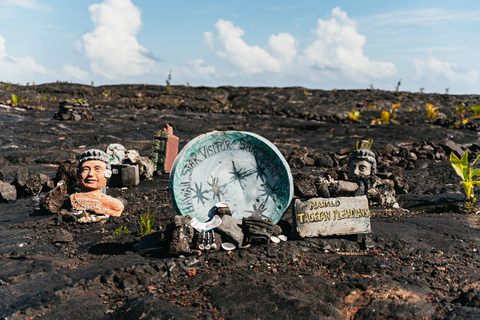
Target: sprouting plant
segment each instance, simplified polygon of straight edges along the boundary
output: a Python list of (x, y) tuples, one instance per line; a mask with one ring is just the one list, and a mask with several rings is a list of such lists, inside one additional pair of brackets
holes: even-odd
[(10, 90), (11, 88), (11, 82), (9, 82), (5, 84), (4, 83), (3, 88), (6, 90)]
[(463, 118), (466, 111), (466, 110), (465, 106), (461, 105), (455, 105), (454, 107), (457, 112), (457, 117), (459, 118)]
[(361, 142), (358, 140), (357, 139), (356, 146), (356, 150), (365, 148), (370, 150), (373, 143), (373, 139), (368, 139), (370, 140), (362, 140)]
[(42, 97), (42, 98), (45, 102), (47, 99), (46, 94), (45, 93)]
[(358, 110), (353, 110), (355, 109), (351, 110), (350, 114), (349, 115), (349, 119), (356, 121), (363, 116), (361, 114)]
[(397, 84), (396, 89), (396, 90), (394, 91), (399, 92), (399, 88), (401, 84), (401, 79), (400, 79)]
[(470, 110), (472, 113), (475, 119), (476, 119), (480, 118), (480, 105), (476, 105), (476, 104), (471, 106)]
[[(456, 114), (457, 119), (463, 123), (464, 124), (468, 123), (468, 117), (465, 117), (465, 114), (466, 110), (465, 106), (461, 105), (455, 105), (454, 107), (457, 112), (457, 116)], [(457, 125), (459, 124), (457, 121)]]
[(65, 99), (64, 102), (71, 102), (76, 103), (74, 102), (82, 104), (84, 103), (84, 100), (82, 99)]
[(115, 230), (114, 233), (114, 237), (120, 236), (122, 233), (127, 234), (129, 231), (127, 227), (125, 226), (121, 226)]
[(139, 227), (139, 231), (138, 236), (142, 236), (141, 237), (145, 236), (154, 232), (153, 226), (155, 217), (157, 212), (156, 208), (154, 213), (150, 214), (150, 208), (148, 207), (145, 212), (145, 213), (140, 215), (140, 219), (138, 222)]
[(17, 105), (23, 98), (23, 96), (19, 96), (13, 93), (11, 93), (11, 96), (13, 105)]
[(381, 123), (384, 124), (388, 124), (390, 120), (390, 112), (389, 112), (385, 110), (384, 109), (381, 113)]
[(438, 114), (438, 109), (439, 111), (440, 107), (435, 107), (431, 104), (430, 103), (426, 103), (427, 111), (427, 116), (433, 121), (435, 120)]
[[(465, 201), (466, 206), (471, 208), (476, 201), (474, 194), (474, 186), (480, 186), (480, 169), (472, 170), (472, 168), (477, 161), (480, 157), (480, 155), (475, 159), (471, 165), (468, 164), (468, 150), (466, 150), (462, 158), (460, 159), (452, 152), (450, 155), (450, 162), (458, 176), (462, 177), (462, 182), (466, 196)], [(474, 179), (477, 175), (479, 178)]]
[(467, 207), (468, 212), (473, 212), (474, 206), (474, 205), (476, 202), (476, 198), (474, 198), (470, 201), (468, 201), (465, 203), (466, 209)]
[(172, 95), (172, 92), (170, 86), (171, 81), (172, 77), (171, 74), (171, 70), (166, 80), (166, 92), (168, 95)]
[(401, 105), (401, 103), (393, 104), (392, 102), (392, 109), (391, 114), (390, 114), (392, 118), (396, 118), (397, 117), (396, 112), (396, 111)]

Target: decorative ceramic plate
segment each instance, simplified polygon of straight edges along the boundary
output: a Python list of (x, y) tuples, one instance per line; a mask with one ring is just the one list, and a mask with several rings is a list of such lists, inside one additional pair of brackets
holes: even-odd
[(197, 137), (189, 142), (180, 152), (174, 162), (170, 176), (170, 190), (173, 203), (178, 213), (192, 216), (203, 222), (210, 220), (215, 213), (215, 205), (219, 202), (226, 202), (230, 204), (230, 208), (233, 217), (240, 220), (245, 217), (254, 216), (272, 220), (276, 224), (287, 209), (293, 197), (293, 181), (289, 166), (280, 152), (272, 143), (260, 136), (249, 132), (231, 131), (214, 131)]

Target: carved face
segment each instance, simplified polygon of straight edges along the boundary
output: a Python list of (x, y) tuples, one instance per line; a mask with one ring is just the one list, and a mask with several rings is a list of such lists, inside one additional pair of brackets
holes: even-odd
[(365, 160), (354, 160), (349, 164), (348, 171), (348, 176), (349, 180), (353, 180), (357, 178), (364, 177), (370, 177), (371, 175), (372, 164), (369, 162)]
[(105, 162), (98, 160), (92, 160), (82, 163), (79, 171), (77, 175), (80, 185), (82, 189), (92, 191), (99, 190), (106, 184), (107, 180), (105, 173), (107, 166)]

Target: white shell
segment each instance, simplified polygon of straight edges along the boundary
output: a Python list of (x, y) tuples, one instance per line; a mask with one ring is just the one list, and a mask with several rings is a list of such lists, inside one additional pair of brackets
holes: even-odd
[(190, 222), (190, 225), (198, 231), (200, 232), (209, 230), (213, 229), (217, 227), (222, 223), (222, 219), (217, 215), (215, 215), (210, 221), (206, 222), (201, 222), (196, 218), (192, 218)]
[(281, 240), (280, 241), (279, 237), (273, 236), (271, 236), (270, 239), (271, 242), (275, 243), (279, 243)]
[(283, 241), (287, 241), (287, 236), (282, 234), (283, 235), (279, 235), (278, 238)]
[(221, 245), (224, 250), (229, 251), (233, 250), (237, 247), (233, 244), (228, 242), (223, 242), (225, 243), (221, 243), (223, 244)]
[(226, 202), (219, 202), (215, 204), (215, 207), (220, 208), (229, 208), (230, 204)]

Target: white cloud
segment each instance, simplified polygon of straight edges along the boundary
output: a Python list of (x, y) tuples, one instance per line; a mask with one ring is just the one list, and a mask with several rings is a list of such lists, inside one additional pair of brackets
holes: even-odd
[(218, 34), (217, 38), (213, 39), (210, 33), (205, 33), (205, 42), (212, 44), (212, 41), (216, 40), (216, 44), (220, 47), (217, 51), (217, 55), (223, 58), (239, 68), (240, 68), (242, 73), (248, 74), (252, 74), (264, 72), (279, 72), (281, 69), (281, 62), (270, 55), (266, 50), (261, 48), (258, 46), (250, 46), (243, 41), (242, 36), (245, 32), (238, 27), (235, 27), (232, 22), (221, 19), (215, 24)]
[(271, 35), (268, 42), (268, 46), (270, 47), (272, 52), (272, 56), (273, 56), (286, 65), (290, 65), (293, 61), (297, 55), (296, 42), (293, 36), (287, 33), (281, 33), (277, 35)]
[(83, 70), (78, 67), (67, 64), (62, 67), (62, 69), (64, 73), (67, 77), (72, 77), (79, 80), (88, 80), (89, 75), (88, 72)]
[(31, 77), (32, 81), (36, 80), (33, 77), (39, 74), (53, 74), (53, 71), (50, 70), (37, 63), (33, 58), (29, 56), (23, 57), (15, 57), (8, 55), (5, 43), (5, 39), (0, 35), (0, 68), (3, 81), (7, 80), (13, 82), (18, 82), (25, 78)]
[(463, 11), (453, 12), (449, 10), (438, 8), (426, 8), (426, 9), (403, 11), (398, 11), (382, 14), (375, 15), (369, 18), (369, 22), (375, 25), (388, 25), (390, 26), (399, 24), (400, 25), (430, 25), (444, 23), (449, 21), (453, 23), (457, 22), (460, 18), (463, 21), (476, 21), (480, 20), (480, 12), (470, 11)]
[(211, 49), (215, 51), (217, 55), (236, 67), (238, 74), (248, 75), (273, 72), (277, 74), (276, 79), (301, 75), (312, 80), (329, 78), (334, 79), (347, 79), (356, 83), (364, 83), (374, 79), (378, 79), (390, 77), (396, 73), (396, 69), (393, 63), (370, 60), (362, 51), (366, 41), (365, 36), (358, 34), (354, 21), (348, 18), (347, 14), (337, 7), (332, 10), (332, 18), (328, 20), (319, 19), (317, 28), (313, 32), (316, 36), (316, 40), (305, 49), (299, 52), (298, 43), (294, 37), (287, 33), (281, 33), (277, 35), (271, 35), (266, 48), (248, 45), (242, 38), (244, 34), (243, 30), (234, 26), (232, 22), (220, 19), (215, 25), (217, 32), (216, 36), (210, 32), (204, 32), (204, 43)]
[(346, 76), (350, 79), (360, 83), (369, 79), (378, 79), (393, 76), (396, 72), (394, 64), (389, 62), (371, 61), (363, 52), (363, 47), (366, 41), (364, 36), (357, 33), (354, 21), (349, 19), (346, 13), (342, 11), (337, 7), (332, 10), (332, 18), (328, 20), (319, 19), (317, 28), (313, 31), (317, 38), (305, 51), (305, 63), (309, 66), (329, 74)]
[(420, 78), (425, 78), (431, 81), (442, 80), (446, 80), (454, 82), (461, 82), (469, 84), (472, 84), (476, 82), (478, 78), (478, 73), (474, 70), (468, 70), (460, 68), (459, 66), (453, 63), (442, 61), (432, 56), (430, 56), (429, 60), (424, 61), (416, 59), (415, 58), (413, 62), (416, 68), (417, 74)]
[(141, 75), (151, 72), (155, 62), (148, 50), (138, 43), (136, 36), (142, 24), (140, 10), (129, 0), (105, 0), (100, 4), (93, 4), (89, 8), (94, 26), (93, 32), (84, 34), (78, 44), (90, 60), (90, 65), (93, 72), (101, 75), (109, 79), (113, 79)]
[(183, 65), (181, 69), (183, 75), (188, 77), (203, 78), (207, 78), (210, 74), (214, 74), (215, 72), (215, 66), (205, 65), (203, 60), (201, 59), (197, 59), (193, 61), (188, 61), (184, 64)]

